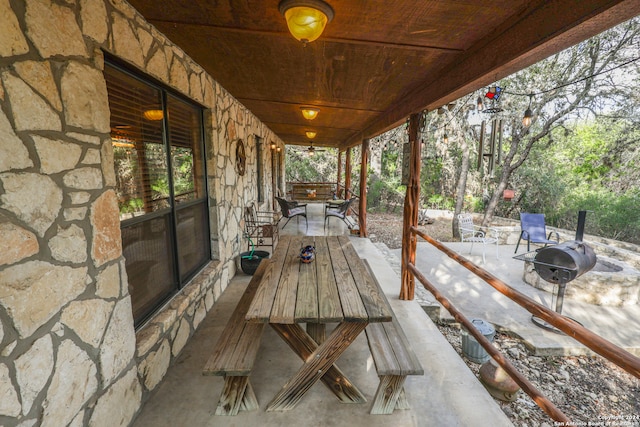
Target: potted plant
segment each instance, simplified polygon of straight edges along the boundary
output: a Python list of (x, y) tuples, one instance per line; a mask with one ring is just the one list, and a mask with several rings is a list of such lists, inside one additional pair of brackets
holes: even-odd
[(241, 268), (244, 273), (248, 275), (253, 275), (257, 269), (262, 259), (269, 258), (270, 254), (268, 251), (263, 251), (255, 250), (255, 247), (251, 239), (249, 237), (249, 241), (251, 245), (251, 250), (240, 254), (240, 260)]

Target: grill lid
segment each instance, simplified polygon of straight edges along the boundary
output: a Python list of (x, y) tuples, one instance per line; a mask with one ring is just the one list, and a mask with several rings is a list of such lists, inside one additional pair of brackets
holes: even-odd
[(583, 242), (579, 241), (568, 241), (560, 244), (543, 248), (538, 251), (534, 260), (534, 266), (536, 271), (542, 279), (548, 282), (556, 284), (561, 283), (566, 283), (580, 276), (593, 268), (597, 260), (596, 255), (592, 248)]

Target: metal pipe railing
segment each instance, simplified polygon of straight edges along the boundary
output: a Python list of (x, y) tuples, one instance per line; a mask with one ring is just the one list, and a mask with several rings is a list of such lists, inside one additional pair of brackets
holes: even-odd
[(640, 379), (640, 358), (634, 355), (596, 334), (571, 319), (557, 313), (550, 309), (539, 304), (525, 295), (512, 288), (492, 274), (471, 262), (419, 230), (415, 227), (411, 227), (411, 232), (419, 236), (472, 272), (503, 294), (534, 315), (554, 326), (587, 347), (636, 377)]

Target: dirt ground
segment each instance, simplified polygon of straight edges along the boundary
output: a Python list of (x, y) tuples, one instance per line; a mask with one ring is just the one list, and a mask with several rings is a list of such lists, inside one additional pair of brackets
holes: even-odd
[[(402, 245), (402, 232), (403, 222), (401, 214), (373, 213), (367, 213), (367, 229), (371, 242), (383, 242), (391, 249), (400, 249)], [(451, 219), (443, 218), (434, 218), (434, 223), (417, 227), (428, 235), (442, 242), (453, 241), (452, 227), (452, 223)]]

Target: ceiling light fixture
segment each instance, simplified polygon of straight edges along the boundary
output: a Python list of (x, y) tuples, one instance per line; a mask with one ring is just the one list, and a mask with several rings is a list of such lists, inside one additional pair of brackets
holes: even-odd
[(321, 0), (281, 0), (278, 7), (280, 12), (285, 18), (290, 32), (297, 40), (302, 41), (304, 45), (315, 40), (320, 37), (327, 23), (333, 19), (334, 15), (334, 10), (330, 5)]
[(120, 140), (112, 139), (112, 144), (114, 147), (127, 148), (135, 148), (135, 146), (132, 142), (124, 140)]
[(316, 137), (317, 133), (318, 132), (312, 131), (305, 131), (305, 135), (310, 139), (314, 139)]
[(449, 138), (447, 132), (447, 127), (445, 124), (444, 131), (443, 140), (444, 144), (448, 144)]
[(163, 111), (160, 109), (150, 109), (143, 112), (143, 115), (147, 120), (152, 121), (159, 121), (163, 119)]
[(311, 120), (315, 119), (320, 111), (318, 108), (310, 107), (300, 107), (303, 117), (308, 120)]

